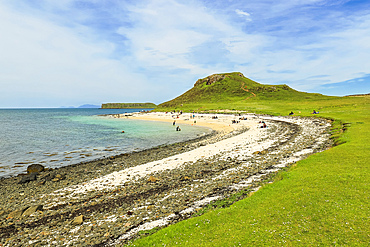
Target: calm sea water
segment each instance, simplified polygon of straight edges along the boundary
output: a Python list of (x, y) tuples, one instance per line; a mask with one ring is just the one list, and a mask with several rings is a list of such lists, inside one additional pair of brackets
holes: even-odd
[(25, 172), (28, 165), (38, 163), (54, 168), (68, 165), (127, 152), (141, 150), (160, 145), (187, 140), (209, 133), (209, 129), (193, 126), (182, 125), (180, 132), (176, 131), (171, 123), (109, 118), (105, 116), (98, 116), (105, 114), (115, 114), (129, 112), (136, 112), (143, 109), (0, 109), (0, 177), (5, 177)]

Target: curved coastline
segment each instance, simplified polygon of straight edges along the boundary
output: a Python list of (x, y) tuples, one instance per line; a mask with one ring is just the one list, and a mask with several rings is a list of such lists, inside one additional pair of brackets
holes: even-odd
[[(150, 149), (60, 168), (40, 174), (38, 180), (22, 185), (17, 184), (19, 178), (3, 179), (0, 188), (9, 190), (9, 196), (2, 199), (1, 207), (8, 205), (1, 216), (6, 224), (0, 226), (1, 243), (14, 234), (25, 234), (23, 228), (28, 228), (28, 234), (30, 238), (42, 230), (47, 219), (58, 228), (63, 226), (68, 229), (60, 232), (51, 231), (52, 235), (63, 234), (70, 244), (78, 244), (78, 236), (83, 236), (93, 244), (111, 244), (122, 243), (135, 236), (138, 231), (168, 225), (189, 217), (200, 208), (212, 201), (219, 199), (246, 188), (253, 189), (260, 180), (281, 168), (302, 159), (312, 153), (322, 151), (330, 145), (326, 131), (330, 125), (324, 120), (296, 118), (285, 118), (251, 115), (244, 115), (248, 120), (242, 120), (237, 124), (231, 124), (232, 119), (238, 120), (240, 116), (217, 114), (218, 119), (211, 119), (213, 115), (197, 114), (196, 124), (217, 129), (208, 136), (185, 142)], [(12, 211), (34, 204), (42, 204), (44, 212), (36, 212), (34, 217), (16, 219), (7, 217)], [(131, 118), (156, 121), (173, 121), (172, 115), (166, 116), (161, 113), (151, 113), (147, 114), (134, 114)], [(61, 174), (67, 178), (58, 181), (46, 181), (40, 185), (45, 177)], [(79, 215), (84, 215), (85, 219), (82, 225), (66, 224)], [(180, 124), (191, 123), (186, 113), (175, 120)], [(26, 244), (31, 244), (37, 241), (50, 241), (49, 235), (45, 235), (37, 240), (31, 240)], [(104, 227), (112, 227), (116, 230), (105, 236)], [(259, 121), (266, 121), (269, 128), (261, 130)], [(95, 234), (89, 237), (88, 230), (92, 227)], [(15, 196), (19, 199), (17, 203), (10, 198)], [(106, 221), (107, 217), (114, 220)]]

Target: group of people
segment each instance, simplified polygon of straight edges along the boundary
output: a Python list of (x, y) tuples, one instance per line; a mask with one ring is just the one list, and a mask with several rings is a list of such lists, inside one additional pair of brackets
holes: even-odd
[[(171, 110), (170, 114), (175, 114), (176, 112), (176, 110), (172, 111)], [(180, 115), (183, 113), (182, 110), (180, 111), (181, 110), (177, 111), (179, 114)], [(166, 114), (169, 112), (165, 112)]]
[[(181, 131), (181, 129), (178, 125), (176, 128), (176, 131)], [(177, 125), (176, 124), (176, 120), (173, 121), (173, 126)]]
[(265, 122), (263, 121), (258, 122), (263, 125), (260, 126), (260, 128), (267, 128), (267, 126)]
[[(319, 111), (312, 110), (314, 111), (310, 114), (319, 114)], [(294, 115), (294, 112), (292, 111), (288, 114), (290, 115)], [(301, 113), (300, 111), (299, 113)]]

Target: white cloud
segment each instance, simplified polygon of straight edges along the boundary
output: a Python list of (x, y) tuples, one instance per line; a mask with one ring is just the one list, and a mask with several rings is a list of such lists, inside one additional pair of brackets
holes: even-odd
[(88, 32), (88, 30), (74, 29), (58, 26), (43, 19), (12, 12), (8, 9), (0, 8), (0, 32), (3, 36), (0, 40), (0, 86), (2, 90), (2, 96), (0, 102), (0, 107), (6, 107), (11, 105), (20, 106), (18, 102), (22, 102), (24, 98), (29, 98), (30, 106), (40, 106), (41, 98), (49, 98), (49, 106), (55, 106), (85, 103), (98, 103), (111, 100), (126, 101), (143, 100), (153, 92), (145, 77), (131, 71), (130, 64), (107, 58), (114, 50), (115, 44), (108, 42), (93, 43), (85, 39), (92, 34), (80, 32)]
[(243, 11), (239, 9), (236, 9), (235, 11), (238, 15), (246, 18), (246, 20), (251, 21), (252, 19), (251, 20), (251, 15), (247, 12)]
[[(324, 35), (314, 44), (300, 47), (294, 47), (294, 49), (282, 52), (278, 52), (272, 57), (275, 65), (271, 66), (273, 69), (280, 70), (284, 68), (289, 68), (297, 72), (288, 76), (282, 75), (281, 79), (289, 80), (292, 85), (296, 85), (294, 81), (305, 81), (305, 83), (299, 85), (298, 89), (312, 90), (319, 85), (327, 84), (349, 80), (353, 78), (357, 78), (369, 73), (370, 67), (370, 60), (368, 59), (370, 52), (370, 15), (357, 19), (345, 30)], [(305, 80), (315, 75), (323, 75), (327, 75), (326, 80)], [(290, 59), (280, 59), (283, 57)]]
[[(7, 102), (14, 102), (29, 98), (28, 102), (38, 106), (37, 99), (48, 98), (50, 106), (67, 105), (83, 103), (97, 103), (111, 101), (154, 101), (158, 103), (177, 96), (191, 87), (196, 79), (215, 73), (233, 71), (241, 71), (247, 76), (262, 83), (286, 83), (300, 90), (314, 90), (321, 85), (349, 80), (370, 73), (368, 59), (370, 52), (370, 15), (343, 15), (336, 12), (317, 18), (321, 13), (316, 14), (309, 9), (301, 13), (301, 7), (313, 4), (323, 6), (328, 3), (321, 0), (303, 1), (280, 1), (232, 2), (239, 5), (224, 5), (217, 9), (208, 7), (197, 1), (160, 0), (156, 1), (115, 2), (105, 5), (100, 1), (94, 0), (89, 3), (102, 4), (107, 8), (101, 13), (100, 5), (84, 9), (74, 7), (74, 0), (55, 1), (48, 0), (43, 2), (43, 7), (34, 12), (30, 6), (17, 9), (0, 4), (0, 54), (0, 84), (5, 96), (0, 99), (0, 108)], [(343, 26), (340, 30), (333, 28), (333, 22), (337, 18)], [(250, 20), (253, 12), (253, 21), (242, 22), (240, 17)]]
[[(191, 74), (195, 74), (205, 76), (205, 73), (212, 73), (216, 71), (223, 71), (231, 66), (222, 62), (225, 57), (219, 57), (220, 64), (214, 65), (210, 69), (208, 65), (199, 63), (203, 60), (202, 54), (197, 47), (202, 47), (202, 49), (212, 49), (206, 44), (217, 42), (222, 42), (227, 50), (234, 55), (243, 56), (249, 55), (254, 48), (263, 42), (259, 35), (249, 35), (240, 30), (239, 26), (232, 23), (228, 23), (226, 18), (218, 13), (214, 13), (203, 7), (198, 5), (190, 5), (180, 4), (172, 0), (151, 2), (146, 5), (132, 8), (130, 17), (136, 21), (132, 27), (121, 27), (117, 32), (122, 35), (124, 35), (129, 39), (134, 57), (142, 64), (149, 67), (154, 66), (161, 66), (165, 68), (176, 68), (189, 69)], [(217, 49), (213, 51), (216, 56), (221, 51)], [(195, 49), (198, 54), (193, 54)], [(234, 58), (226, 56), (227, 59)]]

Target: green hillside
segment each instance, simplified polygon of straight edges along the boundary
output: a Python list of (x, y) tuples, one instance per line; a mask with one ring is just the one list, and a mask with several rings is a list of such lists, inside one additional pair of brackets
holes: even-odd
[[(233, 72), (235, 73), (215, 74), (199, 80), (195, 83), (193, 88), (189, 90), (180, 96), (170, 101), (160, 104), (157, 109), (166, 109), (179, 108), (187, 110), (197, 110), (188, 108), (193, 107), (203, 108), (207, 106), (223, 104), (255, 104), (256, 102), (272, 100), (277, 101), (283, 101), (289, 98), (292, 101), (309, 100), (307, 101), (318, 100), (333, 98), (331, 97), (318, 94), (300, 92), (293, 89), (286, 85), (264, 85), (247, 78), (241, 72)], [(219, 109), (219, 106), (215, 106), (214, 109)]]
[[(175, 99), (159, 105), (157, 110), (176, 109), (207, 112), (230, 110), (287, 116), (291, 110), (296, 116), (317, 117), (332, 119), (332, 135), (336, 145), (324, 152), (315, 154), (277, 173), (273, 183), (267, 183), (258, 191), (226, 208), (211, 208), (201, 216), (188, 219), (165, 228), (149, 236), (133, 242), (130, 246), (368, 246), (370, 238), (370, 147), (368, 143), (370, 138), (370, 95), (364, 95), (345, 97), (334, 97), (298, 92), (286, 86), (271, 86), (259, 84), (244, 77), (237, 73), (231, 73), (211, 76), (197, 81), (193, 88)], [(250, 92), (241, 89), (244, 82)], [(321, 113), (317, 115), (310, 114), (314, 109)], [(235, 201), (234, 196), (224, 200)], [(150, 233), (142, 232), (143, 236)]]

